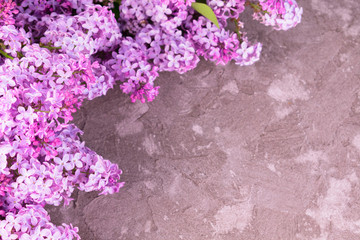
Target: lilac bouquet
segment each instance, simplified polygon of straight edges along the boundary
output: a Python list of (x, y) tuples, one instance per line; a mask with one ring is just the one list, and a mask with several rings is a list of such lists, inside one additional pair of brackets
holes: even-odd
[(77, 228), (70, 225), (55, 226), (44, 208), (46, 204), (56, 205), (69, 204), (74, 188), (84, 191), (98, 191), (102, 194), (111, 194), (119, 191), (124, 183), (120, 181), (121, 170), (117, 166), (86, 147), (79, 137), (81, 131), (71, 123), (73, 113), (80, 108), (83, 100), (105, 95), (115, 84), (119, 84), (123, 92), (130, 95), (131, 101), (151, 101), (158, 95), (159, 87), (153, 84), (161, 71), (175, 71), (184, 73), (196, 67), (200, 56), (217, 64), (225, 64), (232, 60), (240, 66), (251, 65), (259, 59), (262, 45), (249, 43), (239, 16), (248, 5), (254, 10), (253, 18), (278, 30), (287, 30), (297, 25), (301, 20), (302, 10), (294, 0), (212, 0), (196, 2), (192, 0), (154, 0), (150, 1), (136, 0), (108, 1), (76, 0), (0, 0), (0, 239), (80, 239)]

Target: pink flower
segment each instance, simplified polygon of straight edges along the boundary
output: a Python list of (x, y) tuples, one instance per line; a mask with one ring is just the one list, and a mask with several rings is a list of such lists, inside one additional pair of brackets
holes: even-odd
[(301, 17), (304, 10), (300, 8), (295, 0), (260, 0), (260, 4), (263, 11), (254, 13), (254, 19), (258, 20), (262, 23), (267, 26), (272, 26), (276, 30), (288, 30), (294, 27), (301, 22)]

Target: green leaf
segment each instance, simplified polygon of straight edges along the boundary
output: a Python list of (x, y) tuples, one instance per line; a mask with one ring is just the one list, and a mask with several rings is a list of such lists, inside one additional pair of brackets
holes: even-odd
[(192, 8), (198, 12), (206, 18), (208, 19), (213, 23), (219, 28), (220, 28), (218, 21), (215, 14), (211, 8), (207, 5), (203, 3), (195, 2), (193, 2), (191, 6), (192, 6)]

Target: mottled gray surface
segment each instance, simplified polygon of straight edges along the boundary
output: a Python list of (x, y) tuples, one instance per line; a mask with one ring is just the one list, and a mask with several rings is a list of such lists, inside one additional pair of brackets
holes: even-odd
[(360, 240), (360, 90), (360, 47), (360, 0), (311, 0), (298, 2), (304, 9), (303, 22), (295, 28), (286, 32), (278, 32), (252, 21), (248, 16), (245, 22), (250, 38), (257, 39), (264, 44), (261, 60), (251, 67), (239, 67), (233, 64), (219, 67), (203, 60), (195, 70), (182, 75), (175, 73), (163, 73), (156, 83), (161, 86), (160, 94), (155, 101), (147, 104), (133, 103), (116, 88), (103, 97), (85, 103), (83, 107), (75, 116), (76, 124), (85, 131), (83, 138), (88, 146), (106, 158), (119, 164), (124, 172), (121, 179), (127, 183), (116, 195), (100, 196), (95, 193), (78, 192), (74, 195), (75, 201), (68, 207), (50, 208), (51, 215), (54, 223), (70, 222), (79, 227), (82, 238), (86, 240), (144, 239), (149, 240), (200, 240), (204, 239), (219, 240)]

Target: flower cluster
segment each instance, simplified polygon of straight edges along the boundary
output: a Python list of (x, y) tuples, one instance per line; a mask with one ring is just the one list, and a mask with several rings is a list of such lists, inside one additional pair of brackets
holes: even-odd
[(21, 209), (17, 214), (11, 213), (7, 214), (5, 220), (0, 222), (0, 233), (1, 239), (19, 239), (24, 240), (47, 239), (53, 239), (64, 240), (78, 238), (77, 230), (79, 230), (71, 225), (64, 224), (58, 227), (51, 223), (47, 212), (42, 206), (38, 205), (29, 205), (26, 207)]
[(272, 26), (276, 30), (287, 30), (294, 27), (301, 21), (301, 17), (303, 12), (303, 9), (299, 7), (295, 0), (259, 0), (259, 4), (261, 7), (261, 11), (256, 11), (253, 16), (256, 19), (267, 26)]
[(85, 146), (79, 137), (82, 132), (71, 123), (73, 113), (79, 108), (84, 100), (102, 96), (118, 82), (124, 93), (129, 94), (132, 101), (151, 101), (159, 94), (159, 86), (155, 86), (155, 81), (161, 71), (176, 71), (181, 74), (195, 68), (201, 57), (219, 64), (226, 64), (232, 60), (239, 65), (250, 65), (259, 60), (262, 44), (250, 44), (239, 17), (247, 5), (255, 10), (254, 18), (277, 29), (287, 30), (300, 22), (302, 11), (294, 0), (260, 0), (256, 2), (244, 0), (208, 0), (207, 4), (213, 11), (219, 23), (219, 27), (190, 7), (196, 0), (122, 0), (120, 5), (114, 0), (0, 0), (0, 239), (79, 239), (77, 228), (70, 225), (54, 226), (43, 206), (69, 204), (75, 188), (84, 191), (98, 191), (102, 194), (111, 194), (119, 191), (124, 183), (120, 182), (121, 171), (118, 166), (103, 158)]
[[(115, 83), (112, 75), (107, 72), (105, 66), (101, 65), (95, 60), (90, 58), (91, 53), (67, 49), (65, 45), (57, 47), (46, 39), (51, 34), (43, 33), (44, 40), (36, 43), (31, 38), (38, 34), (24, 27), (16, 27), (17, 20), (16, 15), (14, 23), (0, 26), (0, 42), (2, 58), (0, 69), (0, 216), (1, 239), (69, 239), (78, 238), (77, 229), (69, 225), (57, 227), (50, 223), (49, 217), (43, 207), (47, 204), (58, 205), (63, 201), (66, 205), (72, 200), (71, 195), (75, 188), (85, 191), (100, 191), (100, 194), (110, 194), (118, 191), (123, 184), (119, 181), (121, 172), (117, 165), (110, 162), (89, 149), (81, 142), (78, 136), (81, 132), (73, 125), (68, 123), (72, 120), (72, 113), (78, 109), (84, 99), (90, 99), (104, 94)], [(101, 47), (95, 51), (109, 50), (112, 43), (107, 30), (98, 29), (102, 35), (92, 36), (92, 41), (96, 42), (98, 37)], [(103, 14), (107, 9), (100, 6), (86, 9), (92, 14), (98, 10)], [(48, 23), (48, 16), (44, 15), (41, 20), (44, 25)], [(80, 13), (78, 22), (82, 22)], [(43, 11), (50, 11), (45, 6)], [(57, 13), (53, 11), (54, 19)], [(8, 11), (16, 12), (12, 8)], [(47, 26), (48, 31), (53, 30)]]
[(18, 12), (18, 11), (15, 7), (16, 3), (11, 0), (8, 1), (4, 0), (0, 0), (0, 7), (1, 11), (0, 16), (0, 25), (11, 25), (15, 23), (15, 21), (13, 17), (13, 14), (17, 14)]
[(82, 54), (89, 57), (95, 53), (101, 51), (111, 52), (115, 46), (120, 44), (121, 35), (120, 30), (114, 17), (111, 11), (99, 5), (91, 6), (86, 6), (86, 10), (75, 16), (69, 16), (61, 14), (53, 13), (51, 15), (43, 17), (41, 22), (37, 25), (45, 25), (47, 30), (44, 32), (44, 36), (40, 40), (42, 43), (47, 44), (52, 43), (55, 47), (59, 47), (61, 52), (74, 57), (80, 54)]

